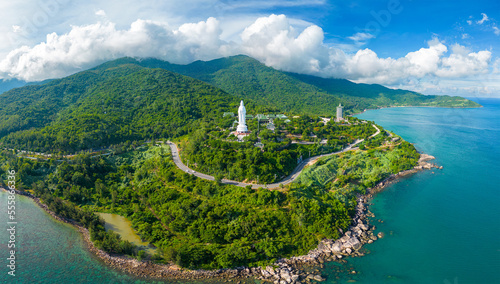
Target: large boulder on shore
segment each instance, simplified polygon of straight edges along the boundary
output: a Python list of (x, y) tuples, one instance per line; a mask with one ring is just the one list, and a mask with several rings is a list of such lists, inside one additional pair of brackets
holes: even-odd
[(342, 247), (345, 249), (350, 248), (356, 250), (360, 249), (362, 245), (360, 241), (355, 237), (351, 237), (344, 243)]
[(274, 276), (275, 274), (274, 268), (271, 266), (266, 266), (265, 272), (266, 270), (270, 275)]
[(369, 227), (365, 224), (361, 222), (358, 224), (358, 227), (363, 231), (368, 231), (369, 229)]
[(335, 242), (332, 246), (331, 248), (332, 252), (336, 253), (340, 253), (341, 251), (341, 244), (339, 242)]

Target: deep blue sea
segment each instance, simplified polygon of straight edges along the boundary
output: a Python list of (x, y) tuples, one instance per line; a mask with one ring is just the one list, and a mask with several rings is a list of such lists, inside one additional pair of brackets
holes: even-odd
[[(437, 157), (435, 161), (445, 169), (421, 172), (403, 179), (375, 196), (369, 209), (377, 215), (372, 221), (378, 230), (385, 233), (386, 237), (364, 247), (367, 253), (364, 257), (347, 259), (346, 263), (328, 263), (322, 273), (329, 278), (326, 283), (436, 283), (452, 284), (473, 283), (500, 283), (500, 187), (497, 181), (500, 177), (500, 100), (486, 99), (473, 99), (485, 107), (474, 109), (419, 108), (395, 108), (367, 111), (357, 117), (374, 121), (389, 130), (393, 131), (414, 144), (419, 150)], [(16, 235), (16, 277), (7, 276), (8, 239), (6, 207), (7, 194), (0, 191), (0, 283), (152, 283), (117, 272), (105, 266), (86, 251), (79, 233), (70, 226), (56, 221), (46, 214), (27, 198), (17, 197), (16, 215), (18, 220)]]

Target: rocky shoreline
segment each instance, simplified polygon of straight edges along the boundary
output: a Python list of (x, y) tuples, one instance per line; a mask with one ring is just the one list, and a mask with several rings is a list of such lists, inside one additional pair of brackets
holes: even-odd
[(400, 178), (423, 170), (435, 168), (440, 169), (444, 167), (427, 162), (436, 158), (426, 154), (421, 154), (418, 164), (412, 169), (401, 172), (397, 174), (393, 174), (379, 183), (368, 191), (366, 195), (358, 196), (358, 203), (351, 227), (338, 240), (326, 239), (322, 240), (315, 249), (311, 250), (307, 255), (278, 260), (273, 267), (268, 265), (266, 268), (261, 268), (261, 275), (257, 275), (257, 278), (277, 284), (304, 283), (308, 283), (312, 281), (322, 281), (326, 280), (322, 275), (313, 273), (305, 273), (301, 268), (305, 266), (321, 266), (328, 261), (339, 261), (348, 256), (362, 256), (364, 255), (360, 250), (365, 243), (372, 243), (378, 239), (384, 237), (384, 233), (380, 232), (376, 235), (374, 233), (376, 227), (370, 225), (367, 217), (375, 217), (366, 207), (373, 194), (381, 191), (382, 189), (396, 181)]
[(308, 283), (312, 281), (322, 281), (326, 280), (321, 274), (305, 272), (303, 268), (313, 266), (321, 266), (328, 261), (339, 261), (348, 256), (362, 256), (361, 248), (364, 244), (372, 242), (383, 237), (383, 233), (374, 234), (375, 227), (369, 224), (367, 217), (374, 215), (365, 208), (373, 194), (379, 191), (399, 178), (425, 169), (442, 168), (434, 164), (427, 162), (435, 158), (422, 153), (418, 165), (412, 169), (391, 175), (369, 190), (366, 195), (358, 196), (358, 203), (351, 227), (338, 240), (326, 239), (322, 240), (316, 248), (312, 250), (306, 255), (279, 260), (271, 266), (246, 268), (210, 270), (192, 270), (184, 269), (176, 265), (157, 264), (147, 260), (139, 261), (132, 257), (117, 255), (111, 255), (95, 247), (90, 238), (89, 231), (74, 221), (58, 216), (36, 197), (28, 193), (16, 191), (17, 194), (30, 197), (40, 207), (57, 220), (73, 225), (81, 232), (87, 248), (92, 253), (109, 266), (135, 276), (160, 279), (182, 279), (189, 280), (198, 279), (221, 278), (227, 281), (242, 282), (247, 278), (257, 278), (264, 281), (277, 284)]
[(424, 170), (430, 170), (433, 168), (439, 169), (443, 169), (443, 167), (433, 163), (427, 162), (435, 159), (435, 157), (427, 154), (421, 154), (417, 165), (412, 169), (400, 172), (396, 174), (393, 174), (377, 184), (377, 185), (370, 190), (369, 197), (378, 192), (387, 186), (395, 182), (399, 178), (418, 172)]
[[(217, 270), (190, 270), (182, 268), (176, 265), (169, 265), (157, 264), (147, 260), (139, 261), (132, 257), (120, 255), (112, 255), (97, 248), (90, 239), (89, 230), (83, 227), (73, 220), (59, 216), (48, 208), (40, 199), (29, 193), (15, 190), (16, 194), (25, 196), (31, 199), (42, 209), (57, 220), (74, 226), (82, 235), (87, 249), (107, 265), (113, 268), (125, 272), (134, 276), (161, 279), (187, 279), (192, 280), (197, 279), (220, 278), (235, 280), (252, 277), (258, 273), (256, 268), (221, 269)], [(2, 189), (7, 192), (5, 188)]]

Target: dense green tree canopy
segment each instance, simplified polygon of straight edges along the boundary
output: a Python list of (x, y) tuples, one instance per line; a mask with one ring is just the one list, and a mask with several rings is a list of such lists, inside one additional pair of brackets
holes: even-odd
[(135, 66), (123, 66), (114, 69), (101, 71), (88, 71), (63, 79), (54, 81), (42, 86), (31, 86), (6, 92), (0, 100), (7, 101), (7, 97), (10, 102), (0, 108), (0, 112), (4, 118), (0, 124), (0, 143), (7, 147), (32, 151), (55, 152), (59, 151), (71, 153), (82, 149), (99, 148), (126, 141), (173, 137), (187, 134), (203, 121), (218, 120), (223, 112), (234, 108), (237, 104), (238, 98), (229, 95), (203, 82), (164, 70), (143, 68)]
[[(114, 212), (127, 217), (142, 237), (159, 248), (157, 259), (190, 268), (216, 268), (268, 264), (279, 258), (306, 253), (323, 238), (339, 238), (339, 230), (349, 227), (356, 204), (356, 196), (391, 174), (414, 167), (419, 156), (414, 147), (398, 137), (391, 137), (384, 130), (374, 138), (369, 138), (375, 131), (372, 123), (350, 118), (350, 123), (323, 122), (317, 115), (333, 115), (340, 101), (351, 111), (364, 108), (397, 104), (411, 104), (430, 105), (445, 102), (450, 105), (471, 106), (466, 100), (459, 98), (433, 98), (398, 90), (391, 91), (380, 86), (356, 85), (350, 82), (288, 74), (267, 67), (248, 57), (238, 56), (209, 62), (198, 62), (188, 65), (175, 65), (156, 60), (120, 59), (62, 79), (12, 90), (0, 95), (0, 174), (4, 180), (7, 169), (16, 169), (18, 189), (31, 190), (57, 214), (74, 220), (89, 229), (92, 239), (97, 246), (112, 253), (137, 254), (136, 248), (113, 233), (104, 231), (103, 223), (94, 212)], [(363, 150), (322, 159), (302, 173), (297, 182), (276, 190), (243, 188), (200, 179), (181, 171), (174, 164), (168, 148), (156, 140), (174, 139), (182, 146), (182, 156), (193, 168), (216, 176), (216, 180), (227, 178), (268, 183), (279, 180), (291, 173), (301, 158), (337, 151), (358, 139), (367, 139), (361, 146)], [(253, 114), (291, 112), (289, 123), (275, 118), (275, 131), (267, 129), (255, 119), (247, 121), (252, 134), (239, 143), (229, 132), (235, 118), (222, 116), (226, 112), (235, 112), (242, 97)], [(20, 158), (15, 150), (22, 150), (51, 153), (57, 155)], [(90, 148), (102, 155), (82, 153)], [(60, 155), (82, 151), (76, 156)], [(192, 76), (187, 77), (166, 69)]]

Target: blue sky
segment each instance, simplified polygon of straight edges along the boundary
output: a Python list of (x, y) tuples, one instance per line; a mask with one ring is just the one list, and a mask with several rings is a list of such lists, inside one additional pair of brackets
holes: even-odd
[(206, 60), (238, 54), (247, 54), (272, 67), (282, 70), (328, 77), (345, 78), (356, 82), (377, 83), (396, 88), (405, 88), (428, 94), (443, 94), (486, 97), (500, 97), (500, 1), (439, 1), (375, 0), (353, 1), (291, 0), (287, 1), (259, 0), (240, 1), (230, 0), (139, 1), (135, 0), (82, 1), (56, 0), (18, 0), (0, 4), (0, 78), (15, 78), (33, 81), (65, 76), (121, 56), (155, 57), (177, 63), (187, 63), (197, 60)]

